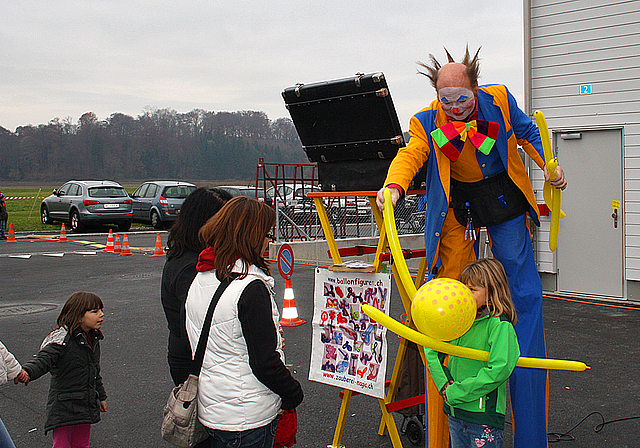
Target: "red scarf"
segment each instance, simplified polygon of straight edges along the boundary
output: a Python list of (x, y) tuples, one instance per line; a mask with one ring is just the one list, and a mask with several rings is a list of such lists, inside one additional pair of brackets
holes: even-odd
[[(197, 272), (203, 272), (216, 269), (214, 248), (208, 247), (199, 254), (198, 261), (196, 268)], [(239, 258), (239, 256), (235, 255), (232, 260), (233, 265)]]
[(215, 255), (214, 251), (212, 247), (206, 247), (199, 255), (198, 262), (195, 269), (199, 272), (203, 272), (215, 269)]

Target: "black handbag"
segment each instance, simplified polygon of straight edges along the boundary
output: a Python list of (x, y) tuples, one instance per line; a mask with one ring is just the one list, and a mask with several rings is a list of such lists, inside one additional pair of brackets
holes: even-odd
[(199, 422), (197, 408), (198, 380), (205, 352), (214, 310), (222, 294), (236, 276), (221, 281), (209, 305), (193, 361), (191, 373), (184, 383), (172, 389), (163, 411), (163, 417), (161, 432), (163, 439), (177, 446), (185, 448), (191, 448), (209, 437), (205, 427)]

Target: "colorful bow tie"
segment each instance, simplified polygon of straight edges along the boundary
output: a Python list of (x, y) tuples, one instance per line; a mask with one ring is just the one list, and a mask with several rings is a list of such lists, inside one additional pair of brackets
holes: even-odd
[(463, 149), (465, 142), (468, 138), (475, 148), (482, 152), (483, 154), (488, 155), (495, 143), (500, 127), (499, 123), (491, 122), (483, 120), (474, 120), (470, 122), (451, 121), (431, 132), (431, 135), (434, 141), (446, 156), (452, 161), (456, 161), (459, 157)]

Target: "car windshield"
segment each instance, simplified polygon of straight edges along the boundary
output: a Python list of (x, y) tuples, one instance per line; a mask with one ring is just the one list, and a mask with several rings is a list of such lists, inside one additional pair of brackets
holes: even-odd
[[(310, 185), (305, 185), (297, 184), (295, 194), (293, 187), (289, 185), (281, 185), (277, 186), (278, 197), (283, 199), (288, 198), (294, 193), (293, 196), (296, 198), (304, 196), (307, 192), (314, 191), (318, 191), (317, 187)], [(276, 190), (275, 187), (269, 187), (266, 192), (266, 196), (269, 198), (273, 198)], [(304, 195), (302, 193), (304, 189)]]
[(197, 188), (194, 186), (172, 186), (166, 188), (163, 194), (164, 198), (182, 199), (186, 198), (186, 197)]
[(125, 189), (118, 187), (113, 187), (102, 186), (98, 187), (88, 188), (88, 193), (89, 197), (100, 198), (110, 198), (127, 197), (128, 195)]

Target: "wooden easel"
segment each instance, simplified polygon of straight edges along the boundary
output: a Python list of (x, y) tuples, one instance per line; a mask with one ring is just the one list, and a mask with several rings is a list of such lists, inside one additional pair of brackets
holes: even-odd
[[(380, 272), (382, 268), (381, 254), (389, 250), (387, 233), (382, 215), (376, 204), (376, 191), (359, 191), (355, 192), (311, 192), (306, 195), (313, 198), (334, 265), (342, 265), (342, 258), (322, 199), (328, 197), (368, 197), (380, 235), (377, 245), (373, 267), (364, 272)], [(382, 436), (388, 428), (393, 448), (403, 448), (397, 428), (390, 409), (398, 384), (400, 373), (407, 349), (408, 342), (405, 338), (401, 338), (392, 373), (386, 395), (384, 399), (378, 399), (382, 413), (378, 434)], [(340, 448), (351, 398), (355, 393), (350, 390), (345, 390), (341, 393), (342, 402), (332, 444), (328, 448)], [(395, 263), (391, 265), (407, 318), (406, 324), (415, 328), (411, 320), (411, 300), (398, 276)], [(427, 267), (425, 258), (422, 256), (415, 282), (417, 288), (424, 282)], [(419, 350), (424, 364), (424, 350)], [(363, 269), (354, 269), (353, 272), (363, 272)], [(416, 404), (412, 402), (404, 407)], [(339, 270), (345, 270), (342, 266)]]

